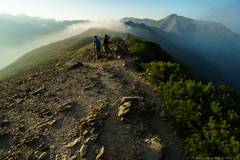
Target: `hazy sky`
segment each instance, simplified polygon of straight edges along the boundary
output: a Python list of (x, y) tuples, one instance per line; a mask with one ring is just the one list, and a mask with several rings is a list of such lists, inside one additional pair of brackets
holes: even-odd
[(25, 14), (31, 16), (36, 16), (44, 18), (53, 18), (59, 20), (63, 20), (65, 19), (70, 20), (74, 19), (93, 20), (98, 20), (111, 19), (118, 20), (124, 17), (149, 18), (152, 19), (159, 20), (165, 17), (170, 14), (175, 13), (179, 15), (195, 19), (215, 21), (219, 21), (223, 23), (228, 27), (236, 32), (240, 33), (240, 0), (117, 0), (50, 0), (0, 0), (0, 13), (21, 14)]

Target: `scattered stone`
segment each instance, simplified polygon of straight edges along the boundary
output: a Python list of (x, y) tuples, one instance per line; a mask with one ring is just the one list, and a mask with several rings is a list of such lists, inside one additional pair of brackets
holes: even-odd
[(126, 102), (118, 108), (118, 116), (121, 117), (125, 116), (128, 112), (129, 113), (131, 105), (131, 104), (130, 100), (129, 102)]
[(49, 153), (45, 151), (46, 152), (44, 152), (39, 156), (38, 160), (45, 160), (49, 159)]
[(82, 147), (80, 149), (80, 157), (83, 157), (87, 152), (88, 146), (86, 145), (82, 145)]
[(90, 143), (91, 138), (87, 138), (84, 142), (86, 145), (89, 141)]
[(59, 106), (58, 108), (60, 112), (68, 111), (72, 110), (73, 106), (71, 102), (67, 103), (65, 103)]
[(127, 124), (126, 127), (129, 131), (130, 130), (132, 129), (132, 125), (131, 124)]
[(104, 145), (100, 150), (96, 158), (96, 160), (99, 160), (101, 158), (105, 151), (104, 150)]
[(151, 103), (146, 103), (142, 97), (125, 97), (121, 100), (120, 107), (118, 107), (118, 116), (121, 117), (125, 118), (136, 117), (143, 117), (143, 118), (147, 115), (151, 115), (152, 111), (150, 110), (153, 108)]
[(86, 130), (81, 134), (84, 136), (88, 134), (88, 130)]
[(160, 118), (166, 118), (166, 113), (164, 109), (160, 114), (160, 116), (159, 114)]
[(121, 100), (120, 104), (123, 104), (124, 102), (133, 101), (141, 101), (144, 99), (141, 97), (125, 97)]
[(39, 117), (43, 118), (43, 117), (47, 116), (51, 116), (52, 114), (50, 110), (51, 109), (45, 109), (37, 114), (39, 114)]
[(16, 102), (18, 104), (20, 104), (24, 102), (24, 100), (22, 99), (17, 99)]
[(150, 139), (146, 139), (143, 147), (143, 155), (146, 160), (161, 159), (163, 155), (164, 145), (159, 142), (161, 141), (156, 135), (155, 137)]
[(75, 139), (73, 142), (72, 142), (68, 144), (65, 146), (63, 147), (68, 148), (72, 148), (76, 146), (80, 141), (80, 138)]
[(69, 158), (71, 159), (68, 160), (77, 160), (77, 156), (75, 155)]
[(99, 135), (97, 134), (95, 134), (91, 136), (90, 139), (92, 142), (95, 142), (97, 139)]
[(34, 129), (37, 130), (38, 130), (38, 129), (43, 131), (44, 130), (48, 127), (49, 124), (47, 123), (42, 123), (44, 124), (39, 124), (35, 125)]
[(84, 86), (83, 91), (86, 91), (92, 89), (94, 87), (89, 86), (91, 87), (85, 87)]
[(53, 120), (53, 121), (47, 123), (51, 126), (52, 127), (57, 124), (57, 120)]
[(32, 95), (36, 95), (44, 93), (45, 90), (46, 92), (46, 88), (42, 87), (44, 88), (40, 88), (32, 92)]

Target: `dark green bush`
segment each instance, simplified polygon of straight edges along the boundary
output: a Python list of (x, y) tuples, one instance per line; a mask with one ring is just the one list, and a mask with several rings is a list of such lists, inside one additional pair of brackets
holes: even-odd
[(159, 61), (160, 62), (156, 62), (146, 63), (142, 64), (143, 69), (145, 69), (147, 74), (146, 74), (149, 81), (154, 84), (157, 85), (159, 85), (159, 83), (164, 82), (171, 81), (169, 82), (178, 81), (182, 79), (188, 79), (192, 77), (190, 73), (182, 68), (179, 64), (175, 63)]
[[(204, 84), (200, 81), (195, 80), (189, 72), (178, 64), (173, 62), (171, 56), (164, 52), (158, 44), (148, 41), (144, 41), (137, 39), (131, 39), (128, 43), (130, 46), (130, 51), (132, 55), (137, 57), (147, 64), (142, 64), (148, 81), (157, 86), (158, 86), (162, 96), (162, 103), (165, 105), (170, 116), (173, 121), (179, 129), (184, 140), (185, 144), (185, 149), (191, 156), (198, 157), (220, 157), (236, 157), (240, 157), (240, 99), (233, 89), (224, 85), (216, 87), (212, 83)], [(158, 62), (151, 62), (153, 61), (160, 61)]]
[(178, 64), (161, 62), (152, 62), (144, 65), (144, 68), (149, 81), (158, 85), (163, 99), (163, 103), (167, 108), (169, 114), (181, 131), (182, 135), (185, 140), (186, 150), (188, 152), (193, 156), (240, 156), (240, 146), (239, 142), (240, 132), (239, 133), (240, 120), (239, 116), (240, 112), (239, 98), (232, 89), (223, 85), (218, 88), (216, 88), (211, 82), (206, 85), (201, 82), (190, 79), (188, 73), (181, 69)]
[(133, 38), (128, 41), (128, 45), (130, 46), (130, 53), (134, 56), (138, 58), (143, 62), (146, 63), (154, 61), (166, 61), (164, 62), (172, 61), (172, 57), (163, 50), (162, 49), (159, 44), (155, 43), (156, 42), (147, 41), (135, 38)]

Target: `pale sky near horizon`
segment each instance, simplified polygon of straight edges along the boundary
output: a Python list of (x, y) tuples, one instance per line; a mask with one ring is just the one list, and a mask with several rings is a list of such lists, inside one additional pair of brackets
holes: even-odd
[(76, 19), (87, 20), (95, 20), (99, 21), (104, 20), (118, 20), (124, 17), (147, 18), (159, 20), (173, 13), (190, 18), (201, 20), (216, 21), (221, 22), (234, 31), (240, 33), (240, 0), (118, 0), (120, 1), (112, 0), (0, 0), (0, 13), (8, 13), (14, 15), (21, 14), (25, 14), (31, 16), (35, 16), (43, 18), (53, 18), (57, 20), (72, 20)]

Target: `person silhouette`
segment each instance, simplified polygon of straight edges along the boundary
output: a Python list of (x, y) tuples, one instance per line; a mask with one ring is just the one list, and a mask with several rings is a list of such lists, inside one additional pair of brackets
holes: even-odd
[(94, 46), (96, 50), (95, 54), (96, 58), (99, 58), (100, 56), (100, 51), (101, 43), (99, 39), (98, 40), (97, 36), (93, 37), (95, 38), (94, 42), (93, 40)]
[(111, 53), (111, 51), (109, 47), (109, 42), (108, 42), (110, 38), (111, 37), (106, 34), (103, 42), (103, 52), (104, 50), (106, 54), (107, 52), (107, 51)]

